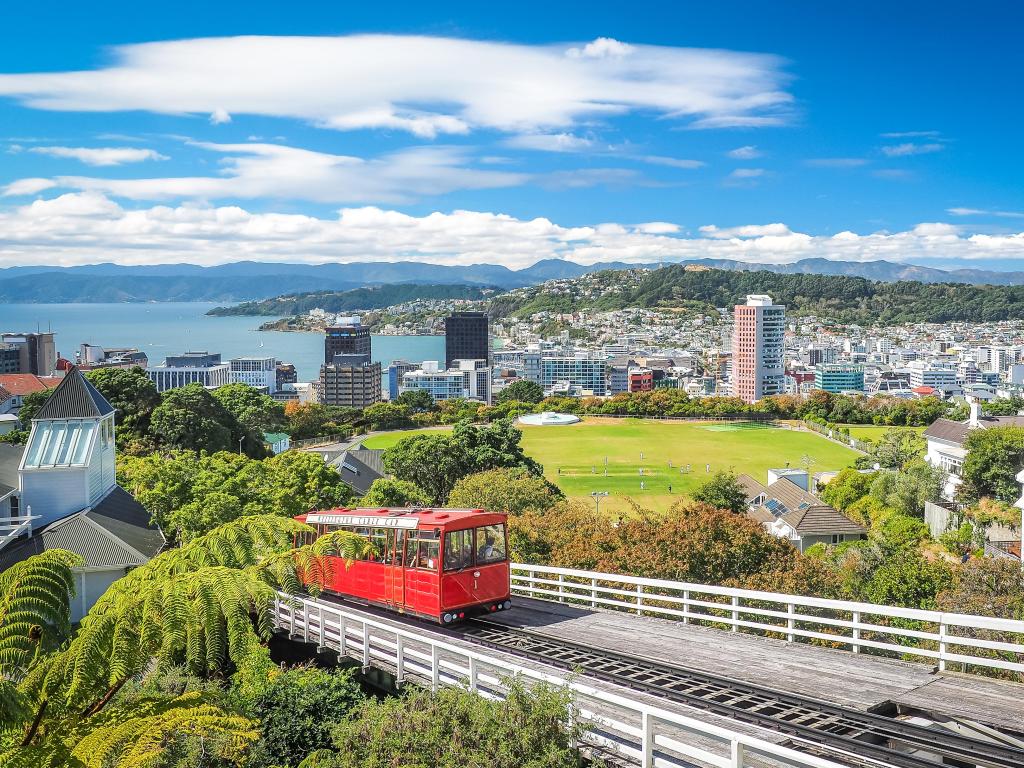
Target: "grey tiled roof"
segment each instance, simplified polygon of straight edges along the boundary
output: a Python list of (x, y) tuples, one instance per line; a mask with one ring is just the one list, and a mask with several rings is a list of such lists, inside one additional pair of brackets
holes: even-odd
[(76, 418), (97, 418), (111, 413), (114, 409), (98, 390), (86, 380), (77, 367), (72, 366), (35, 415), (34, 420)]
[[(927, 438), (929, 437), (959, 445), (963, 445), (971, 429), (969, 422), (959, 422), (940, 418), (928, 427), (923, 434)], [(1024, 416), (986, 416), (979, 419), (978, 428), (988, 429), (1003, 427), (1024, 427)]]
[(373, 481), (384, 476), (382, 462), (383, 450), (359, 449), (352, 449), (343, 453), (335, 459), (331, 463), (340, 474), (343, 482), (359, 494), (365, 494), (368, 490)]
[(748, 516), (759, 523), (769, 523), (777, 519), (781, 519), (802, 535), (827, 534), (866, 534), (865, 529), (822, 501), (812, 494), (804, 490), (787, 478), (780, 479), (766, 487), (746, 475), (740, 475), (737, 480), (745, 492), (749, 504), (763, 493), (766, 497), (765, 503), (748, 509)]
[(152, 516), (133, 496), (119, 486), (115, 486), (113, 490), (88, 513), (88, 518), (148, 558), (155, 556), (162, 550), (166, 542), (159, 528), (150, 522)]

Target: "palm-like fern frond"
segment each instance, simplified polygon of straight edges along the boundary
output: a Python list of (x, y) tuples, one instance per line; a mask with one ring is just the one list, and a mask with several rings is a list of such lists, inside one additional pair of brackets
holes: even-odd
[(240, 762), (247, 748), (260, 737), (253, 721), (204, 702), (200, 694), (188, 693), (170, 701), (132, 702), (132, 711), (128, 716), (122, 711), (115, 711), (90, 725), (90, 731), (72, 749), (71, 754), (87, 768), (142, 768), (153, 764), (176, 736), (200, 735), (221, 745), (220, 758), (230, 762)]

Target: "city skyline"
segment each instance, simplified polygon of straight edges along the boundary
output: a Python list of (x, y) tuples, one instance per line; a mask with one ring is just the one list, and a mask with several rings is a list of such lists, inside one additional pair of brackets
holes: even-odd
[(12, 34), (0, 56), (0, 168), (0, 266), (39, 264), (297, 261), (413, 260), (449, 264), (494, 263), (517, 268), (549, 256), (591, 262), (645, 262), (707, 257), (778, 263), (813, 257), (854, 260), (882, 259), (940, 267), (1019, 269), (1024, 265), (1024, 219), (1015, 74), (1021, 55), (1012, 37), (1022, 12), (996, 4), (863, 4), (854, 11), (735, 2), (708, 7), (641, 4), (630, 10), (522, 5), (500, 17), (478, 8), (424, 9), (409, 3), (382, 9), (284, 9), (256, 2), (241, 19), (230, 2), (214, 12), (145, 16), (115, 2), (100, 18), (75, 10), (43, 23), (26, 10), (10, 10)]

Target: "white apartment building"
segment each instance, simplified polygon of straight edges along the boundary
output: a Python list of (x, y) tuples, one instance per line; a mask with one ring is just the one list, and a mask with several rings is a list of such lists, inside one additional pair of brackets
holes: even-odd
[(424, 361), (420, 369), (407, 372), (402, 376), (401, 392), (420, 390), (427, 391), (435, 401), (458, 399), (478, 400), (485, 403), (491, 403), (491, 371), (486, 360), (477, 360), (455, 360), (453, 367), (445, 370), (440, 368), (439, 361)]
[(907, 364), (906, 368), (909, 373), (911, 388), (926, 386), (945, 392), (957, 391), (960, 387), (957, 382), (957, 369), (954, 365), (917, 361), (913, 361)]
[(163, 365), (147, 368), (146, 373), (156, 386), (159, 392), (181, 387), (194, 383), (198, 383), (207, 388), (214, 388), (231, 383), (231, 366), (227, 363), (222, 363), (218, 353), (190, 352), (182, 355), (167, 357)]
[(277, 387), (277, 378), (276, 374), (277, 360), (272, 357), (242, 357), (229, 360), (231, 383), (242, 383), (260, 389), (265, 389), (268, 394), (274, 394)]

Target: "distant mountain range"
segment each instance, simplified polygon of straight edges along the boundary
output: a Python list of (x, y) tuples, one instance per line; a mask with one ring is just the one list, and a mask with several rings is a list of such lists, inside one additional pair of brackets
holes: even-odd
[[(548, 280), (571, 278), (596, 271), (667, 266), (663, 263), (631, 264), (617, 262), (583, 265), (564, 260), (547, 259), (519, 271), (498, 265), (443, 266), (418, 262), (371, 262), (308, 264), (238, 262), (205, 268), (194, 264), (135, 266), (102, 264), (68, 267), (13, 267), (0, 270), (0, 303), (137, 302), (168, 301), (209, 301), (225, 303), (264, 299), (288, 294), (328, 290), (340, 291), (383, 284), (453, 284), (510, 289), (538, 284)], [(692, 264), (727, 270), (758, 270), (786, 274), (847, 275), (888, 282), (909, 280), (930, 283), (955, 283), (1009, 285), (1024, 284), (1024, 273), (974, 269), (945, 270), (886, 261), (854, 262), (815, 258), (782, 265), (751, 264), (723, 259), (706, 259), (672, 263)]]

